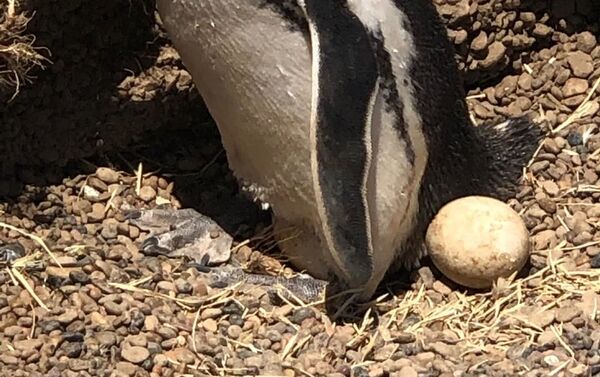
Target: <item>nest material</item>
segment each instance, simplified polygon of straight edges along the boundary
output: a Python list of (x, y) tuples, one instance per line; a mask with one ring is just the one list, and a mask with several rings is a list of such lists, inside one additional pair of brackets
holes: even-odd
[(18, 94), (21, 86), (31, 82), (34, 77), (30, 74), (35, 67), (44, 69), (45, 63), (49, 62), (48, 58), (42, 54), (42, 50), (48, 52), (43, 48), (34, 46), (35, 42), (35, 36), (26, 32), (28, 22), (32, 17), (16, 10), (15, 0), (9, 0), (7, 1), (0, 1), (0, 92), (8, 89), (13, 91), (11, 101)]

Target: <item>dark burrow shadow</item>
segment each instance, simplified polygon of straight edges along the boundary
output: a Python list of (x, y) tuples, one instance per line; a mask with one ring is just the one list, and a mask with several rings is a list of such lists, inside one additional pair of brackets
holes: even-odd
[(52, 62), (44, 71), (36, 71), (33, 84), (22, 87), (14, 101), (6, 103), (12, 92), (0, 91), (0, 152), (0, 194), (17, 194), (22, 183), (42, 184), (59, 182), (69, 161), (126, 148), (142, 138), (144, 133), (162, 128), (171, 130), (192, 127), (207, 120), (209, 116), (187, 73), (175, 55), (164, 48), (165, 38), (156, 25), (153, 0), (108, 0), (104, 1), (82, 0), (30, 0), (22, 3), (24, 8), (35, 11), (27, 31), (36, 36), (36, 46), (46, 47), (50, 53), (45, 53)]
[(145, 172), (154, 172), (174, 184), (174, 194), (184, 208), (192, 208), (216, 221), (226, 231), (239, 240), (245, 240), (253, 235), (258, 224), (270, 224), (270, 212), (262, 210), (241, 191), (237, 182), (228, 166), (226, 156), (221, 144), (217, 128), (209, 118), (208, 120), (191, 128), (170, 130), (162, 129), (146, 134), (144, 138), (125, 149), (105, 154), (100, 154), (82, 161), (74, 161), (68, 165), (69, 170), (88, 173), (93, 173), (95, 166), (111, 166), (119, 170), (132, 172), (141, 162)]
[(183, 207), (193, 208), (213, 218), (227, 231), (240, 237), (249, 237), (258, 222), (269, 220), (269, 213), (262, 211), (239, 192), (237, 184), (229, 171), (217, 129), (184, 67), (156, 22), (154, 0), (101, 0), (31, 0), (22, 3), (24, 9), (34, 10), (28, 31), (36, 36), (36, 45), (46, 47), (50, 53), (45, 53), (52, 62), (45, 70), (36, 72), (33, 84), (23, 87), (14, 101), (6, 103), (12, 92), (0, 92), (0, 122), (0, 196), (7, 201), (15, 200), (25, 184), (41, 186), (61, 183), (64, 177), (94, 172), (96, 166), (109, 166), (131, 172), (142, 162), (145, 172), (156, 171), (175, 182), (175, 193)]

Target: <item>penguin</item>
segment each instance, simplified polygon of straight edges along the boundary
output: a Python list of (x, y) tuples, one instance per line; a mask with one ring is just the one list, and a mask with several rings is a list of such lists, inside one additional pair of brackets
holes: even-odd
[[(357, 292), (360, 300), (369, 300), (385, 277), (395, 278), (402, 269), (414, 268), (426, 254), (424, 239), (428, 224), (439, 209), (451, 200), (470, 195), (484, 195), (506, 200), (515, 192), (523, 169), (541, 141), (541, 130), (529, 116), (507, 119), (501, 123), (475, 126), (470, 120), (463, 87), (447, 31), (432, 1), (424, 0), (157, 0), (157, 10), (162, 24), (218, 127), (230, 168), (245, 190), (272, 212), (274, 229), (281, 250), (293, 265), (315, 279), (326, 281)], [(192, 245), (198, 227), (171, 227), (169, 231), (153, 236), (141, 249), (173, 249), (166, 241), (176, 236)], [(182, 220), (172, 209), (172, 222)], [(294, 228), (293, 238), (285, 231)], [(164, 209), (162, 219), (170, 218)]]

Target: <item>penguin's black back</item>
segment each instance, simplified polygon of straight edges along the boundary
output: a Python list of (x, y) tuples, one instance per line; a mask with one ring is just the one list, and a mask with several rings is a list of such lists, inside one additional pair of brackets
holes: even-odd
[(463, 84), (454, 56), (454, 48), (448, 37), (446, 28), (432, 1), (392, 0), (408, 19), (407, 27), (413, 37), (415, 56), (409, 71), (414, 90), (413, 96), (416, 109), (421, 118), (428, 151), (428, 161), (421, 185), (419, 199), (419, 209), (412, 236), (399, 254), (412, 253), (422, 247), (427, 226), (437, 211), (445, 204), (457, 198), (472, 195), (484, 195), (506, 200), (515, 192), (522, 170), (537, 148), (541, 137), (540, 129), (525, 118), (512, 119), (505, 128), (497, 128), (492, 123), (475, 127), (470, 121)]

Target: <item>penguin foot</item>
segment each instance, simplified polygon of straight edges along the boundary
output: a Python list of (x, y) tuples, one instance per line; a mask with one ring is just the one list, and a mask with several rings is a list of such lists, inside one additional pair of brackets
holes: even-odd
[(315, 302), (324, 298), (328, 282), (303, 274), (294, 276), (290, 278), (252, 273), (245, 272), (242, 268), (230, 265), (225, 265), (208, 269), (204, 265), (196, 266), (201, 272), (205, 272), (208, 277), (209, 285), (216, 288), (225, 288), (240, 282), (259, 286), (266, 287), (267, 293), (272, 297), (279, 295), (284, 298), (291, 301), (298, 299), (305, 303)]
[(154, 208), (156, 209), (129, 212), (126, 216), (132, 224), (150, 232), (150, 236), (144, 240), (140, 247), (140, 251), (147, 255), (164, 255), (170, 257), (180, 257), (184, 256), (190, 259), (199, 266), (217, 265), (229, 261), (231, 256), (232, 237), (223, 230), (216, 222), (192, 209), (179, 210), (170, 208)]
[(126, 216), (132, 224), (150, 233), (149, 237), (144, 240), (140, 247), (140, 251), (146, 255), (163, 255), (169, 257), (179, 257), (184, 256), (192, 260), (186, 265), (195, 268), (206, 275), (210, 286), (217, 288), (225, 288), (240, 282), (266, 287), (268, 294), (273, 297), (278, 294), (288, 300), (299, 299), (306, 303), (323, 299), (327, 286), (327, 282), (305, 274), (298, 275), (289, 278), (245, 272), (242, 267), (226, 264), (231, 258), (231, 248), (233, 240), (216, 222), (192, 209), (155, 208), (150, 210), (136, 210), (128, 212)]

